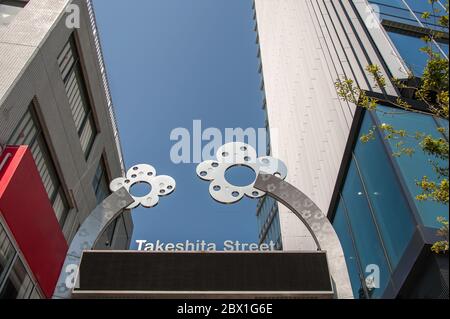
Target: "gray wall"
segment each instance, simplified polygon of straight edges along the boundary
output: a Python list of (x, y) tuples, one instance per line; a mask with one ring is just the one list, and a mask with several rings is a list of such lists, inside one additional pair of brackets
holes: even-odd
[[(0, 143), (6, 143), (21, 118), (34, 98), (38, 101), (38, 115), (42, 126), (67, 197), (72, 208), (63, 231), (66, 237), (70, 242), (79, 225), (96, 205), (96, 200), (92, 182), (96, 170), (103, 154), (111, 179), (120, 176), (122, 172), (118, 150), (116, 146), (105, 91), (103, 85), (85, 0), (73, 1), (81, 7), (81, 28), (76, 31), (84, 73), (99, 133), (87, 160), (83, 154), (57, 61), (58, 56), (73, 30), (66, 28), (64, 10), (69, 0), (31, 0), (8, 27), (0, 27)], [(119, 228), (117, 235), (122, 238), (114, 248), (125, 248), (123, 237), (130, 239), (133, 227), (131, 216), (127, 213), (124, 218), (126, 227)]]

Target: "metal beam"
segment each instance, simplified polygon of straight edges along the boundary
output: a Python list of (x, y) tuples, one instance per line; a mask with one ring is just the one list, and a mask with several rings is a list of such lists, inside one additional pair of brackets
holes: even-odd
[(92, 250), (95, 246), (99, 238), (110, 224), (114, 220), (130, 205), (135, 201), (125, 188), (121, 188), (113, 193), (99, 205), (95, 209), (85, 220), (76, 234), (70, 246), (57, 284), (54, 292), (53, 299), (70, 299), (72, 294), (72, 290), (75, 286), (82, 253), (86, 250)]

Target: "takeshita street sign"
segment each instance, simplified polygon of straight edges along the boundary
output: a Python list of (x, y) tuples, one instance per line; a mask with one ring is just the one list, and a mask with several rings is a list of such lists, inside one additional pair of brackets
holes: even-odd
[[(197, 175), (202, 179), (211, 182), (209, 191), (213, 199), (220, 203), (231, 204), (238, 202), (245, 196), (252, 198), (260, 198), (266, 195), (273, 197), (289, 208), (306, 226), (310, 231), (318, 247), (318, 252), (323, 252), (328, 260), (327, 264), (333, 281), (335, 297), (340, 298), (353, 298), (351, 286), (343, 251), (336, 233), (328, 219), (310, 199), (298, 189), (284, 181), (287, 175), (286, 165), (280, 160), (268, 156), (258, 158), (255, 150), (249, 145), (242, 143), (229, 143), (221, 147), (217, 153), (217, 159), (212, 161), (205, 161), (197, 166)], [(151, 208), (159, 203), (160, 197), (169, 195), (175, 191), (176, 181), (170, 176), (157, 176), (154, 166), (144, 164), (132, 166), (125, 176), (117, 178), (111, 182), (110, 188), (113, 193), (100, 204), (83, 223), (71, 244), (53, 298), (70, 298), (74, 288), (79, 288), (80, 281), (78, 277), (80, 262), (83, 252), (92, 250), (98, 239), (110, 223), (125, 210), (129, 210), (141, 206)], [(247, 186), (239, 186), (229, 183), (225, 177), (225, 171), (236, 166), (245, 166), (253, 170), (257, 176), (256, 180)], [(151, 191), (144, 196), (136, 197), (130, 194), (130, 188), (139, 183), (148, 183), (151, 187)], [(229, 258), (235, 258), (237, 254), (229, 253)], [(100, 272), (96, 276), (103, 276)]]

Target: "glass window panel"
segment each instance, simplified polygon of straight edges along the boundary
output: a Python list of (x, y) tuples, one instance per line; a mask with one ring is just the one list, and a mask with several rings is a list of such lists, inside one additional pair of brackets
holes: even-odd
[(448, 58), (449, 52), (449, 43), (447, 42), (448, 43), (439, 42), (438, 44), (440, 48), (445, 54)]
[(340, 201), (335, 214), (333, 225), (340, 240), (344, 252), (348, 270), (352, 286), (353, 292), (355, 298), (365, 299), (366, 295), (362, 283), (361, 278), (364, 278), (364, 274), (361, 274), (360, 267), (359, 269), (358, 259), (353, 242), (353, 239), (349, 228), (347, 216), (344, 206), (342, 201)]
[[(377, 224), (380, 230), (384, 244), (390, 258), (393, 267), (396, 267), (408, 245), (413, 235), (415, 228), (415, 223), (413, 214), (402, 192), (401, 186), (396, 174), (390, 161), (391, 154), (387, 154), (380, 136), (375, 139), (367, 143), (358, 142), (354, 151), (366, 189), (370, 202), (372, 205)], [(361, 129), (361, 136), (367, 134), (375, 124), (371, 119), (371, 115), (366, 113)]]
[(376, 13), (379, 14), (381, 19), (385, 19), (399, 22), (408, 24), (419, 25), (419, 24), (415, 17), (412, 13), (407, 7), (402, 0), (371, 0), (369, 1), (373, 8)]
[(79, 92), (77, 92), (77, 97), (73, 105), (73, 116), (77, 130), (79, 133), (80, 131), (82, 126), (84, 121), (85, 121), (87, 114), (83, 104), (83, 102), (80, 95), (79, 96)]
[(99, 203), (103, 201), (109, 194), (110, 193), (109, 188), (109, 184), (105, 177), (100, 180), (100, 183), (96, 193), (97, 203)]
[(351, 228), (353, 232), (358, 253), (360, 257), (361, 266), (364, 271), (368, 265), (377, 265), (380, 270), (380, 288), (374, 290), (373, 297), (377, 298), (381, 297), (390, 280), (390, 270), (378, 232), (374, 222), (372, 214), (367, 200), (365, 191), (359, 175), (355, 161), (352, 160), (342, 194), (348, 213)]
[[(436, 3), (431, 5), (428, 0), (404, 0), (413, 11), (416, 17), (428, 27), (435, 28), (440, 28), (438, 20), (440, 16), (444, 14), (443, 8), (440, 4)], [(429, 19), (423, 19), (421, 15), (425, 12), (429, 12), (431, 15)], [(434, 11), (439, 9), (439, 12)]]
[(33, 288), (33, 284), (30, 277), (27, 272), (23, 264), (19, 258), (17, 258), (8, 276), (5, 280), (5, 284), (0, 293), (0, 299), (28, 299), (30, 295)]
[(56, 190), (59, 186), (59, 182), (56, 176), (56, 172), (52, 164), (52, 161), (48, 154), (46, 144), (44, 139), (42, 135), (40, 135), (36, 142), (39, 146), (36, 153), (33, 155), (36, 161), (38, 161), (39, 157), (42, 156), (43, 162), (42, 168), (39, 169), (39, 171), (50, 200), (53, 200), (54, 194)]
[(72, 102), (77, 88), (76, 76), (75, 72), (72, 72), (67, 79), (65, 83), (66, 88), (68, 97), (69, 97), (69, 101)]
[(88, 97), (87, 98), (85, 84), (74, 40), (72, 36), (71, 38), (61, 52), (58, 61), (63, 81), (65, 85), (66, 91), (76, 128), (80, 138), (81, 146), (86, 156), (89, 152), (96, 134), (95, 123), (92, 119)]
[(86, 155), (89, 151), (92, 145), (92, 143), (95, 137), (94, 133), (94, 129), (93, 120), (89, 117), (84, 127), (81, 135), (80, 138), (82, 148)]
[(62, 227), (63, 227), (67, 217), (69, 209), (64, 195), (61, 189), (60, 189), (56, 196), (54, 200), (53, 207), (54, 210), (57, 218), (61, 226)]
[(60, 65), (60, 70), (64, 69), (64, 65), (68, 63), (63, 60), (67, 60), (67, 57), (66, 59), (68, 52), (69, 54), (70, 46), (70, 42), (66, 43), (66, 44), (61, 52), (61, 53), (57, 60), (58, 62), (59, 67)]
[(105, 166), (103, 161), (102, 159), (98, 167), (92, 183), (96, 196), (98, 204), (104, 200), (110, 193), (109, 186), (109, 182)]
[(422, 48), (426, 46), (425, 42), (421, 39), (417, 37), (411, 36), (390, 31), (388, 33), (391, 39), (394, 43), (397, 49), (405, 62), (412, 71), (415, 76), (421, 77), (422, 75), (428, 60), (428, 55), (420, 50)]
[(23, 139), (23, 133), (24, 129), (28, 124), (31, 120), (31, 117), (29, 112), (27, 112), (24, 116), (15, 130), (15, 131), (12, 136), (11, 135), (10, 142), (15, 145), (21, 144), (19, 142), (22, 137)]
[[(418, 26), (422, 26), (422, 24), (426, 27), (443, 30), (443, 28), (439, 26), (438, 19), (443, 12), (437, 14), (434, 12), (434, 8), (443, 10), (443, 7), (438, 4), (432, 5), (426, 0), (404, 0), (369, 0), (375, 11), (380, 15), (381, 19), (391, 20), (406, 24)], [(430, 12), (432, 16), (428, 19), (423, 19), (422, 16), (423, 12)]]
[(444, 135), (448, 140), (449, 130), (449, 121), (441, 118), (436, 118), (436, 120), (438, 124), (439, 127), (445, 128), (446, 132), (445, 131)]
[[(417, 141), (413, 138), (407, 138), (403, 140), (405, 147), (413, 147), (417, 150), (413, 156), (406, 156), (396, 157), (395, 159), (406, 182), (408, 188), (411, 193), (420, 216), (424, 225), (428, 227), (440, 227), (440, 224), (436, 221), (437, 217), (442, 216), (448, 218), (448, 207), (431, 201), (422, 202), (415, 200), (415, 197), (421, 193), (421, 191), (416, 182), (424, 176), (428, 176), (431, 180), (436, 180), (437, 176), (429, 160), (439, 162), (441, 165), (448, 166), (448, 164), (429, 155), (424, 153), (417, 144)], [(411, 135), (415, 135), (416, 132), (421, 132), (435, 136), (438, 136), (436, 121), (430, 116), (411, 112), (393, 112), (393, 109), (385, 106), (380, 106), (377, 115), (381, 123), (386, 123), (391, 125), (397, 129), (404, 129)], [(395, 144), (401, 140), (390, 140), (390, 144), (395, 152)]]
[(7, 235), (5, 230), (1, 224), (0, 225), (0, 286), (3, 281), (3, 279), (16, 253), (16, 252), (12, 244)]

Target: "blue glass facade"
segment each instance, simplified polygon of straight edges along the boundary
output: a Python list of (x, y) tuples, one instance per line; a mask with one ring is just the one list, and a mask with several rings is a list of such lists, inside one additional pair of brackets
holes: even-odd
[[(282, 242), (281, 229), (278, 205), (277, 201), (267, 195), (258, 202), (257, 211), (257, 219), (259, 235), (259, 244), (263, 243), (268, 244), (275, 243), (277, 250), (282, 250), (283, 247)], [(262, 85), (263, 95), (263, 108), (265, 115), (266, 143), (266, 155), (270, 156), (272, 152), (271, 145), (270, 126), (267, 111), (267, 106), (264, 91), (264, 85)], [(262, 66), (261, 64), (260, 72), (262, 73)]]
[[(425, 42), (420, 38), (426, 34), (420, 34), (419, 29), (416, 32), (408, 31), (408, 28), (396, 27), (391, 24), (387, 25), (385, 21), (393, 21), (408, 26), (413, 26), (422, 28), (439, 30), (449, 32), (438, 25), (439, 13), (433, 14), (434, 10), (439, 10), (444, 13), (444, 6), (439, 1), (432, 6), (427, 0), (369, 0), (375, 11), (380, 17), (390, 38), (396, 47), (403, 59), (414, 75), (419, 77), (422, 75), (428, 59), (428, 55), (420, 50), (422, 48), (426, 46)], [(433, 43), (433, 50), (442, 55), (448, 57), (449, 49), (448, 42), (443, 41)], [(432, 13), (430, 19), (425, 19), (421, 16), (424, 12), (428, 12)]]
[(257, 218), (259, 233), (259, 239), (260, 243), (264, 243), (269, 244), (272, 242), (276, 244), (276, 249), (281, 250), (282, 248), (281, 230), (280, 223), (278, 205), (277, 201), (270, 197), (266, 196), (259, 202), (257, 210)]
[[(397, 142), (402, 142), (404, 147), (415, 147), (415, 152), (413, 156), (403, 156), (394, 158), (401, 172), (409, 192), (413, 199), (421, 193), (416, 181), (424, 176), (428, 176), (432, 180), (437, 180), (438, 177), (431, 164), (424, 165), (423, 163), (436, 162), (443, 166), (449, 166), (442, 160), (430, 156), (422, 151), (417, 145), (417, 140), (413, 138), (406, 138), (402, 139), (388, 140), (393, 151), (395, 151)], [(436, 138), (444, 138), (448, 140), (448, 136), (438, 132), (438, 127), (445, 127), (448, 135), (448, 121), (421, 114), (410, 112), (399, 114), (393, 113), (387, 106), (379, 106), (378, 110), (376, 114), (378, 124), (386, 123), (391, 125), (395, 128), (401, 128), (414, 135), (417, 132), (422, 132), (431, 135)], [(448, 217), (448, 207), (431, 201), (422, 202), (414, 200), (414, 204), (418, 212), (421, 222), (427, 227), (435, 228), (440, 227), (437, 221), (437, 217), (444, 216)]]
[[(426, 0), (368, 0), (373, 6), (376, 12), (380, 15), (381, 19), (390, 20), (405, 24), (409, 24), (417, 26), (431, 28), (440, 30), (443, 28), (438, 24), (439, 14), (434, 13), (436, 9), (443, 11), (445, 8), (442, 2), (440, 1), (432, 5)], [(431, 14), (430, 19), (425, 19), (421, 16), (425, 12), (430, 12)]]
[[(448, 207), (436, 207), (437, 204), (416, 202), (415, 197), (420, 191), (415, 182), (424, 172), (431, 178), (437, 178), (428, 162), (430, 159), (420, 150), (412, 157), (393, 157), (395, 144), (399, 141), (385, 140), (382, 131), (376, 130), (375, 139), (367, 143), (356, 142), (346, 177), (342, 187), (333, 222), (345, 252), (355, 296), (362, 298), (381, 298), (392, 281), (392, 277), (413, 237), (416, 227), (438, 227), (436, 216), (444, 216), (448, 218)], [(365, 114), (360, 131), (360, 137), (382, 123), (391, 124), (396, 127), (416, 130), (436, 135), (438, 122), (432, 117), (423, 114), (399, 112), (385, 106), (380, 106), (378, 111)], [(367, 288), (365, 282), (371, 265), (376, 265), (380, 272), (380, 286), (372, 290)]]

